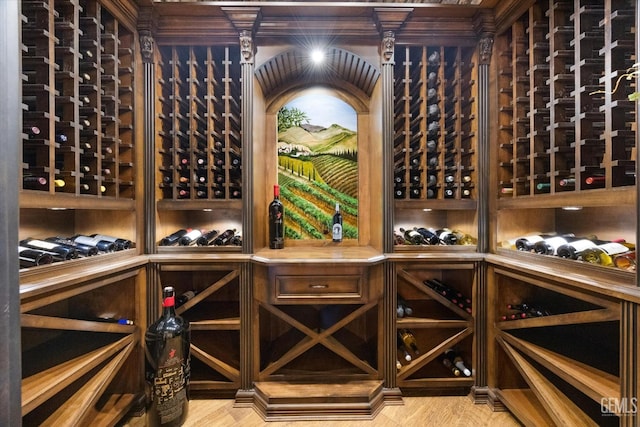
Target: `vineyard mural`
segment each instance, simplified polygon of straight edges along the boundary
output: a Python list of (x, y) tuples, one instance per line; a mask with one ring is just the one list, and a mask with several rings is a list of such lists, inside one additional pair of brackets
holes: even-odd
[(357, 114), (351, 106), (338, 98), (328, 95), (313, 94), (298, 97), (281, 108), (278, 113), (278, 180), (280, 187), (280, 197), (285, 209), (285, 238), (290, 239), (331, 239), (331, 227), (336, 201), (340, 204), (343, 221), (343, 238), (355, 240), (358, 236), (358, 174), (357, 151)]

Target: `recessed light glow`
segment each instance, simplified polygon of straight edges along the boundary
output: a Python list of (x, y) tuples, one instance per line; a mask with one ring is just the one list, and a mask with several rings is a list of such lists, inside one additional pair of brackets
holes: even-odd
[(319, 49), (313, 49), (311, 53), (310, 57), (313, 63), (317, 65), (322, 63), (324, 61), (325, 55), (323, 51)]
[(424, 207), (423, 212), (430, 212), (433, 210), (430, 208), (425, 208)]
[(49, 208), (49, 210), (58, 211), (67, 210), (67, 208), (63, 207), (51, 207), (53, 208)]
[(569, 206), (565, 207), (562, 207), (563, 210), (570, 211), (577, 211), (582, 210), (582, 207), (580, 206)]
[(201, 210), (204, 212), (210, 212), (213, 210), (209, 208), (206, 208)]

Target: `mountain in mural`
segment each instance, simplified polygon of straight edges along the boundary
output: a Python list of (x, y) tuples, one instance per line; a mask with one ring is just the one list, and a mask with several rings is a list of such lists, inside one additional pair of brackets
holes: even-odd
[(341, 126), (336, 124), (326, 127), (308, 124), (302, 124), (304, 125), (291, 127), (284, 131), (279, 133), (278, 138), (278, 152), (282, 154), (288, 154), (297, 153), (301, 155), (334, 154), (348, 152), (357, 152), (357, 133)]

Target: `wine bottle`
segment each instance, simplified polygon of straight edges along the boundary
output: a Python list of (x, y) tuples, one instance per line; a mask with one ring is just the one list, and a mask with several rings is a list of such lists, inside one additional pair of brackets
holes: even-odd
[(218, 235), (213, 242), (213, 245), (218, 246), (223, 246), (229, 244), (229, 243), (231, 239), (235, 234), (236, 229), (227, 229), (222, 233)]
[(446, 228), (442, 229), (440, 229), (435, 231), (435, 233), (442, 244), (447, 245), (456, 245), (458, 242), (457, 236), (450, 229)]
[(614, 256), (614, 265), (618, 268), (627, 270), (632, 271), (636, 270), (636, 250)]
[(586, 249), (595, 247), (600, 244), (606, 243), (602, 241), (596, 241), (589, 239), (580, 239), (575, 241), (564, 244), (558, 247), (556, 251), (556, 256), (563, 258), (573, 259), (577, 260)]
[(459, 376), (461, 375), (461, 371), (455, 366), (451, 360), (443, 355), (440, 358), (440, 359), (444, 366), (452, 372), (454, 376)]
[(76, 250), (79, 255), (86, 256), (93, 256), (98, 255), (99, 251), (97, 247), (78, 243), (73, 241), (69, 239), (58, 237), (48, 237), (44, 241), (65, 245), (72, 247)]
[(533, 251), (535, 244), (545, 239), (554, 236), (550, 234), (542, 234), (540, 235), (531, 235), (525, 236), (518, 238), (515, 242), (515, 246), (517, 250), (522, 251)]
[(45, 177), (27, 176), (23, 176), (23, 188), (26, 189), (40, 190), (44, 190), (48, 189), (47, 184), (47, 180)]
[(181, 237), (188, 233), (192, 229), (181, 229), (161, 239), (160, 246), (171, 246), (176, 245), (179, 241)]
[(19, 242), (20, 246), (34, 249), (43, 250), (52, 253), (54, 259), (62, 261), (77, 258), (78, 254), (77, 250), (72, 246), (35, 239), (27, 238)]
[(439, 245), (440, 243), (440, 239), (436, 231), (432, 229), (428, 229), (423, 227), (419, 227), (414, 229), (416, 231), (423, 237), (424, 242), (426, 242), (426, 244), (433, 245)]
[(77, 235), (70, 238), (70, 240), (82, 244), (96, 247), (99, 251), (106, 252), (113, 252), (115, 249), (115, 244), (112, 242), (88, 236), (82, 235)]
[(405, 346), (403, 341), (399, 333), (398, 332), (397, 337), (397, 345), (398, 351), (402, 353), (402, 356), (406, 362), (410, 362), (412, 361), (412, 357), (411, 355)]
[(176, 297), (176, 307), (179, 307), (183, 305), (194, 297), (198, 293), (194, 290), (189, 290)]
[(422, 235), (422, 234), (415, 230), (406, 230), (403, 228), (399, 228), (400, 232), (404, 234), (404, 238), (406, 242), (410, 242), (410, 244), (416, 245), (427, 244), (427, 243)]
[(180, 246), (189, 246), (195, 244), (198, 238), (202, 237), (202, 231), (198, 229), (193, 229), (187, 233), (180, 238), (178, 242)]
[(394, 241), (394, 245), (400, 245), (411, 244), (410, 242), (408, 243), (405, 239), (403, 235), (398, 232), (397, 233), (394, 229), (393, 235)]
[(548, 255), (556, 255), (557, 249), (559, 246), (578, 240), (576, 237), (568, 235), (563, 235), (561, 236), (556, 236), (545, 239), (534, 244), (534, 251), (539, 254)]
[(42, 250), (34, 249), (26, 247), (19, 246), (18, 249), (20, 265), (20, 268), (27, 268), (42, 265), (49, 264), (53, 262), (53, 254), (49, 252)]
[(460, 245), (476, 245), (477, 243), (477, 238), (474, 237), (467, 233), (457, 230), (453, 230), (453, 233), (456, 235), (457, 239), (457, 244)]
[(272, 249), (284, 249), (284, 208), (282, 203), (279, 198), (280, 186), (275, 184), (273, 188), (274, 193), (274, 197), (269, 206), (269, 247)]
[(97, 234), (92, 234), (91, 237), (110, 242), (114, 243), (116, 251), (129, 249), (134, 245), (130, 240), (116, 237), (107, 235)]
[(198, 238), (196, 242), (198, 246), (210, 246), (218, 234), (218, 230), (211, 230), (209, 231), (204, 233)]
[(175, 313), (175, 292), (173, 287), (168, 286), (163, 289), (163, 312), (159, 319), (148, 327), (145, 334), (145, 356), (146, 361), (145, 376), (151, 391), (151, 404), (147, 412), (147, 426), (181, 426), (186, 419), (188, 411), (190, 368), (190, 324)]
[(592, 248), (585, 249), (582, 253), (581, 260), (591, 263), (599, 264), (605, 266), (613, 266), (613, 257), (617, 255), (629, 252), (635, 249), (635, 246), (631, 244), (615, 242), (608, 242)]
[(404, 345), (407, 349), (411, 349), (414, 353), (419, 354), (419, 349), (417, 345), (417, 341), (413, 333), (406, 329), (402, 329), (398, 331), (398, 332), (402, 341)]
[(403, 299), (399, 294), (397, 297), (397, 316), (398, 318), (402, 318), (413, 315), (413, 309), (408, 305), (407, 301)]
[(456, 351), (452, 349), (447, 349), (444, 354), (446, 359), (451, 361), (455, 367), (459, 369), (461, 373), (468, 377), (471, 376), (471, 371), (466, 367), (462, 358)]
[(335, 212), (333, 216), (332, 234), (332, 238), (333, 242), (341, 242), (343, 237), (342, 219), (342, 215), (340, 211), (339, 203), (336, 202), (335, 208)]

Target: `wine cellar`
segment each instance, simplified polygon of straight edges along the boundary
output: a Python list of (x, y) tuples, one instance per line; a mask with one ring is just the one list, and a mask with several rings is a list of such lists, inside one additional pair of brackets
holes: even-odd
[[(189, 399), (201, 401), (232, 399), (235, 408), (250, 408), (266, 422), (374, 420), (386, 406), (400, 406), (407, 397), (464, 396), (493, 412), (509, 412), (515, 421), (528, 426), (638, 425), (637, 401), (640, 396), (639, 280), (636, 269), (636, 248), (640, 227), (637, 180), (639, 95), (640, 13), (634, 0), (482, 0), (395, 2), (202, 2), (146, 0), (17, 0), (0, 3), (0, 43), (6, 63), (0, 69), (0, 132), (5, 136), (0, 181), (4, 202), (2, 210), (4, 333), (3, 389), (9, 390), (0, 414), (2, 425), (122, 425), (127, 419), (144, 417), (152, 402), (148, 329), (164, 310), (163, 287), (175, 288), (175, 313), (190, 323)], [(273, 227), (272, 194), (279, 203), (283, 227)]]

